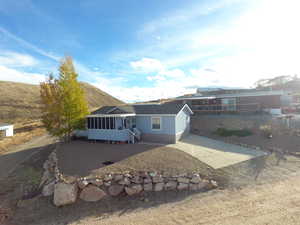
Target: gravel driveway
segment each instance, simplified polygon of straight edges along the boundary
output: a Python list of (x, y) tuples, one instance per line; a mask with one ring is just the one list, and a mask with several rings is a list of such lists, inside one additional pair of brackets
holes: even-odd
[(236, 145), (226, 143), (212, 139), (196, 135), (191, 134), (174, 144), (168, 146), (179, 149), (189, 154), (212, 167), (215, 169), (226, 167), (232, 165), (254, 158), (265, 155), (267, 154), (265, 152)]

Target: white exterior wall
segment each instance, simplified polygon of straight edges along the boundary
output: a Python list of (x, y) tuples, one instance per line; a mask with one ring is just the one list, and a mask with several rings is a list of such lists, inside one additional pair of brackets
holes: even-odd
[(5, 136), (8, 137), (13, 136), (14, 132), (13, 134), (13, 125), (5, 125), (7, 126), (2, 126), (1, 125), (0, 130), (4, 130), (5, 132)]

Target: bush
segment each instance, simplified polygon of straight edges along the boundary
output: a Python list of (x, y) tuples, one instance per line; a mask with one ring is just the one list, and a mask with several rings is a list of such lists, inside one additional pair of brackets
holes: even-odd
[(260, 130), (263, 136), (267, 138), (271, 138), (272, 136), (272, 126), (270, 125), (263, 125), (259, 127)]
[(251, 131), (246, 129), (232, 130), (224, 128), (219, 128), (214, 132), (213, 133), (215, 134), (223, 137), (236, 136), (240, 137), (244, 137), (252, 135), (252, 132)]

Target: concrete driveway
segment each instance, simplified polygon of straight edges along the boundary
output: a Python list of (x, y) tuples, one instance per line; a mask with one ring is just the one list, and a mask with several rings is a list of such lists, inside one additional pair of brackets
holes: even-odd
[(190, 135), (177, 142), (176, 144), (171, 144), (170, 147), (173, 147), (183, 151), (189, 154), (212, 167), (216, 169), (222, 168), (261, 156), (266, 155), (265, 152), (236, 145), (226, 143), (212, 139), (201, 136), (190, 134)]

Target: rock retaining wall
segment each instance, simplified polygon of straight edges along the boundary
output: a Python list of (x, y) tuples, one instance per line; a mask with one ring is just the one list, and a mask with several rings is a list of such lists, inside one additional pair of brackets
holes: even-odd
[(152, 191), (156, 192), (163, 191), (175, 190), (179, 191), (184, 190), (198, 191), (203, 190), (209, 190), (217, 187), (217, 183), (215, 181), (202, 178), (200, 174), (188, 174), (170, 175), (154, 171), (148, 172), (143, 171), (131, 172), (127, 172), (116, 174), (107, 174), (102, 177), (95, 177), (91, 178), (83, 177), (80, 178), (76, 177), (65, 176), (59, 172), (57, 164), (56, 149), (50, 155), (48, 160), (44, 164), (45, 172), (41, 184), (43, 187), (42, 195), (47, 196), (55, 195), (53, 196), (55, 206), (61, 206), (74, 203), (79, 198), (85, 201), (92, 202), (98, 201), (109, 196), (113, 197), (129, 195), (129, 196)]

